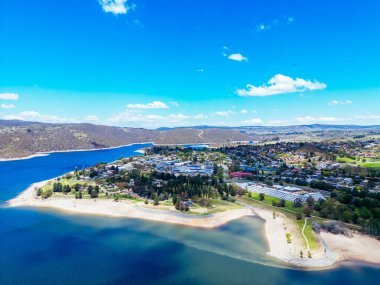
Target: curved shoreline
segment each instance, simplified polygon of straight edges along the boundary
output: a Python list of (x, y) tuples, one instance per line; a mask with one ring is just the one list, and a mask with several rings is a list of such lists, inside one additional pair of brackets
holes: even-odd
[[(294, 222), (282, 214), (265, 209), (248, 206), (241, 209), (233, 210), (202, 216), (195, 216), (180, 213), (170, 210), (148, 208), (125, 201), (116, 202), (112, 200), (94, 199), (55, 198), (43, 199), (36, 196), (35, 190), (53, 179), (34, 183), (16, 197), (6, 202), (9, 207), (26, 207), (49, 208), (73, 214), (95, 215), (122, 218), (141, 219), (156, 222), (161, 222), (179, 225), (209, 229), (215, 228), (242, 217), (256, 215), (265, 221), (264, 230), (269, 250), (266, 255), (286, 264), (299, 268), (311, 270), (323, 270), (333, 268), (343, 261), (357, 261), (380, 266), (380, 241), (370, 237), (355, 234), (352, 238), (324, 233), (319, 235), (322, 247), (317, 250), (312, 251), (312, 258), (308, 258), (308, 250), (300, 233)], [(292, 242), (288, 243), (286, 237), (287, 233), (291, 233)], [(300, 258), (300, 250), (304, 251), (304, 257)]]
[(100, 148), (85, 149), (65, 150), (50, 151), (44, 152), (38, 152), (34, 154), (28, 156), (17, 158), (0, 158), (0, 162), (5, 162), (22, 160), (31, 159), (37, 157), (47, 156), (51, 154), (58, 153), (76, 152), (97, 151), (116, 149), (135, 145), (150, 144), (156, 145), (155, 144), (154, 142), (142, 142), (140, 143), (134, 143), (112, 147)]
[(169, 210), (147, 208), (124, 201), (120, 201), (116, 202), (110, 199), (104, 200), (98, 199), (51, 198), (44, 200), (37, 197), (34, 190), (41, 187), (52, 179), (35, 183), (30, 186), (23, 192), (15, 198), (7, 201), (7, 205), (11, 207), (27, 207), (27, 206), (43, 208), (52, 208), (67, 212), (79, 214), (99, 215), (111, 217), (128, 218), (142, 219), (152, 221), (169, 223), (187, 226), (203, 228), (215, 228), (242, 217), (253, 215), (252, 211), (246, 208), (217, 213), (204, 216), (194, 216), (180, 213)]

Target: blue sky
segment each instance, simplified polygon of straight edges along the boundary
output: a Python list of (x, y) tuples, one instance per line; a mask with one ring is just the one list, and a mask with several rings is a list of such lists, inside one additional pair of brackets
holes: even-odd
[(0, 118), (53, 122), (87, 122), (110, 125), (153, 128), (161, 126), (218, 125), (234, 126), (245, 125), (291, 125), (315, 123), (334, 124), (380, 124), (380, 1), (320, 0), (278, 1), (270, 0), (253, 1), (241, 0), (153, 0), (49, 0), (1, 0), (0, 8)]

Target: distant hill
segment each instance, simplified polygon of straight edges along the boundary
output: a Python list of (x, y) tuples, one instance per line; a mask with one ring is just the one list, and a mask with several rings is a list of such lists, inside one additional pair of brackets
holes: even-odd
[(201, 126), (170, 128), (161, 128), (154, 130), (139, 128), (127, 128), (98, 125), (84, 123), (80, 124), (54, 124), (13, 120), (0, 120), (0, 158), (15, 158), (28, 156), (40, 152), (46, 152), (50, 151), (105, 148), (124, 145), (132, 143), (151, 142), (158, 144), (214, 143), (219, 144), (234, 141), (260, 141), (264, 142), (283, 141), (303, 141), (329, 139), (337, 139), (367, 135), (380, 134), (380, 126), (328, 125), (315, 124), (311, 125), (289, 126), (258, 126), (224, 127)]
[(202, 130), (191, 128), (182, 129), (178, 128), (163, 130), (151, 130), (140, 128), (126, 128), (107, 126), (88, 124), (52, 124), (33, 122), (28, 122), (13, 120), (0, 120), (0, 158), (10, 158), (25, 157), (40, 152), (83, 149), (94, 149), (113, 147), (132, 143), (149, 142), (154, 142), (160, 144), (209, 143), (207, 142), (222, 143), (233, 141), (252, 140), (253, 136), (245, 134), (238, 130), (224, 129), (217, 129), (211, 128)]

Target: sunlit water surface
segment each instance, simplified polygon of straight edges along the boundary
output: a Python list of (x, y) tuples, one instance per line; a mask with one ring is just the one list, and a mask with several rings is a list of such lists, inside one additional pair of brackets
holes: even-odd
[[(138, 220), (109, 218), (94, 216), (75, 215), (51, 210), (24, 208), (7, 208), (4, 203), (0, 210), (0, 285), (37, 284), (181, 284), (326, 284), (379, 284), (380, 268), (356, 263), (346, 263), (332, 270), (320, 271), (302, 271), (289, 268), (269, 258), (265, 254), (267, 247), (263, 234), (263, 221), (254, 217), (247, 217), (213, 230), (206, 230)], [(72, 170), (75, 166), (86, 167), (99, 162), (110, 162), (122, 157), (138, 155), (135, 151), (148, 145), (135, 145), (127, 147), (98, 151), (58, 153), (26, 160), (0, 162), (0, 203), (14, 197), (32, 183), (51, 178)]]

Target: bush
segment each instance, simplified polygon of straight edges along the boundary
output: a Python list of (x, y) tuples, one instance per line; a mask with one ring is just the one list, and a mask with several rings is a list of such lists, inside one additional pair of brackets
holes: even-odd
[(93, 198), (97, 198), (98, 196), (98, 192), (94, 190), (92, 190), (90, 194), (90, 197)]
[(307, 216), (305, 217), (310, 217), (312, 213), (312, 209), (308, 206), (305, 206), (304, 209), (304, 214)]
[(297, 208), (300, 208), (302, 205), (302, 200), (300, 198), (296, 198), (293, 203), (293, 206)]
[(302, 214), (301, 213), (297, 213), (296, 215), (296, 219), (299, 220), (303, 219), (302, 218)]
[(236, 199), (232, 197), (228, 197), (230, 198), (226, 199), (230, 202), (235, 203), (236, 201)]
[(319, 233), (320, 233), (321, 229), (321, 227), (318, 222), (314, 221), (312, 223), (312, 228), (314, 232)]
[(53, 192), (51, 190), (47, 190), (43, 192), (41, 196), (43, 199), (46, 199), (52, 196), (53, 194)]
[(265, 194), (264, 193), (260, 193), (259, 196), (259, 200), (262, 201), (265, 199)]
[(43, 193), (43, 192), (42, 188), (38, 188), (37, 193), (36, 192), (37, 196), (41, 196)]
[(342, 223), (335, 221), (329, 221), (323, 224), (322, 224), (321, 228), (326, 231), (335, 234), (342, 234), (347, 235), (348, 233), (347, 229), (346, 229)]

